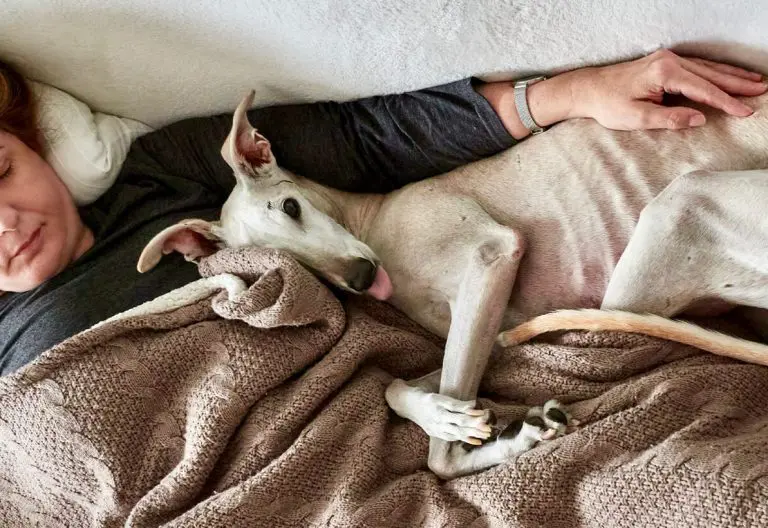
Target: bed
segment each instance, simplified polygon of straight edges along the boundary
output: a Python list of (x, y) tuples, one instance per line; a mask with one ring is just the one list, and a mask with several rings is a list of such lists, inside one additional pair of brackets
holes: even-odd
[[(0, 523), (4, 526), (422, 526), (481, 527), (768, 526), (768, 369), (718, 357), (685, 346), (631, 334), (572, 332), (494, 353), (479, 402), (509, 421), (554, 395), (567, 403), (583, 428), (489, 471), (445, 482), (425, 466), (429, 440), (419, 428), (396, 417), (385, 404), (384, 389), (393, 377), (414, 378), (440, 366), (443, 343), (390, 306), (359, 297), (338, 297), (286, 254), (258, 248), (221, 251), (200, 263), (201, 281), (111, 318), (57, 346), (17, 374), (0, 379)], [(423, 87), (471, 75), (492, 79), (626, 59), (666, 45), (768, 72), (768, 13), (749, 1), (615, 4), (608, 2), (427, 2), (326, 0), (310, 3), (237, 2), (200, 4), (135, 1), (22, 2), (6, 1), (0, 25), (0, 55), (20, 64), (54, 110), (47, 114), (52, 129), (67, 129), (49, 153), (80, 203), (88, 203), (111, 181), (132, 138), (182, 117), (231, 111), (247, 89), (256, 89), (257, 105), (354, 97)], [(706, 323), (742, 335), (750, 335), (737, 319), (717, 319)]]

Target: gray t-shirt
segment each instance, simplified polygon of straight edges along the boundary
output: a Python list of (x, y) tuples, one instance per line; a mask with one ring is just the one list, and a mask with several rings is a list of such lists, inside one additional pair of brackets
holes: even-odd
[[(231, 114), (185, 120), (146, 135), (134, 142), (117, 181), (98, 201), (80, 210), (82, 219), (95, 233), (95, 246), (63, 272), (29, 292), (0, 295), (0, 374), (6, 375), (34, 359), (45, 350), (104, 319), (200, 278), (195, 267), (177, 254), (167, 256), (150, 272), (141, 274), (136, 271), (137, 258), (148, 241), (162, 229), (188, 217), (214, 220), (234, 184), (234, 176), (220, 155), (220, 147), (231, 126)], [(475, 91), (469, 78), (452, 84), (404, 94), (374, 97), (346, 103), (327, 102), (257, 109), (248, 113), (251, 121), (271, 142), (279, 164), (299, 174), (341, 189), (364, 192), (385, 192), (509, 148), (514, 142), (487, 101)]]

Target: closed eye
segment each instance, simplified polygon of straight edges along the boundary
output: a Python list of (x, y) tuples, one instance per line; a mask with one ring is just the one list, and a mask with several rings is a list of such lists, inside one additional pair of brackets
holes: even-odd
[(6, 167), (0, 174), (0, 180), (4, 179), (9, 176), (12, 175), (14, 166), (12, 162), (8, 162)]

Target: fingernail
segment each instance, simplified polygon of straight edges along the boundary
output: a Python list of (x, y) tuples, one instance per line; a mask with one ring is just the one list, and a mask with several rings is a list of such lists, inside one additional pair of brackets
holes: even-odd
[(706, 120), (704, 115), (700, 114), (695, 114), (697, 115), (692, 116), (689, 121), (689, 126), (694, 127), (701, 126), (705, 124)]

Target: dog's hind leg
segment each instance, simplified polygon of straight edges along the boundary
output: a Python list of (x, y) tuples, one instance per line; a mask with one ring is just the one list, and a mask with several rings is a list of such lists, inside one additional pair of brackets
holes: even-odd
[(644, 209), (631, 239), (612, 275), (601, 308), (653, 314), (670, 317), (684, 312), (693, 307), (735, 305), (768, 308), (768, 171), (703, 172), (699, 171), (678, 177)]

